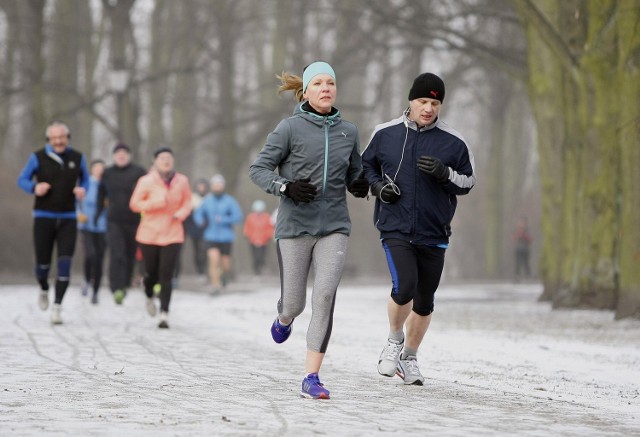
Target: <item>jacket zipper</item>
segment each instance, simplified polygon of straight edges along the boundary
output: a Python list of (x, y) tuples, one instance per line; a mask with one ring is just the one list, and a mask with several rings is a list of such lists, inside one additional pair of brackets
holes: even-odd
[(323, 180), (322, 191), (323, 199), (325, 194), (326, 188), (327, 177), (328, 167), (328, 153), (329, 149), (328, 126), (329, 126), (328, 121), (328, 117), (325, 117), (324, 124), (325, 143), (324, 158)]

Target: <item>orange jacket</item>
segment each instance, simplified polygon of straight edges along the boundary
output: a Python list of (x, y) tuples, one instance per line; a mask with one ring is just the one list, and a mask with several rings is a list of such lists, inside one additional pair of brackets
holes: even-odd
[(176, 172), (168, 186), (155, 169), (139, 179), (129, 202), (129, 206), (132, 211), (142, 213), (141, 220), (136, 235), (136, 239), (139, 243), (162, 246), (184, 242), (184, 233), (183, 222), (191, 212), (191, 192), (188, 178), (184, 175)]
[(243, 229), (243, 233), (252, 245), (257, 246), (262, 246), (267, 245), (270, 240), (274, 238), (274, 227), (271, 221), (271, 215), (266, 212), (251, 212), (247, 217)]

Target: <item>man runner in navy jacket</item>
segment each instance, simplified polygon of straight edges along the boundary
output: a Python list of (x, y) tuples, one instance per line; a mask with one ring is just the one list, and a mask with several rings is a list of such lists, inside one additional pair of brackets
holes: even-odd
[(388, 304), (388, 313), (390, 329), (388, 340), (379, 359), (378, 370), (380, 374), (391, 377), (396, 374), (403, 378), (405, 384), (422, 385), (424, 379), (417, 365), (417, 352), (430, 323), (434, 305), (434, 294), (439, 284), (444, 265), (445, 253), (451, 233), (450, 225), (457, 205), (457, 196), (467, 194), (475, 184), (474, 161), (472, 153), (461, 135), (438, 118), (445, 91), (443, 80), (433, 73), (423, 73), (415, 79), (409, 93), (409, 108), (398, 118), (377, 126), (362, 156), (365, 175), (376, 198), (374, 218), (386, 256), (393, 286)]

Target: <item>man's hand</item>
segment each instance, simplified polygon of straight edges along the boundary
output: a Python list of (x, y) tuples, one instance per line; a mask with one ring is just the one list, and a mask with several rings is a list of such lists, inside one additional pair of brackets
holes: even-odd
[(47, 194), (51, 187), (50, 183), (44, 182), (40, 182), (35, 185), (34, 190), (34, 194), (39, 197), (41, 197)]
[(372, 194), (379, 198), (383, 203), (394, 203), (400, 198), (400, 194), (396, 192), (391, 184), (384, 181), (379, 181), (371, 186), (371, 190)]
[(417, 165), (420, 170), (425, 173), (428, 174), (441, 183), (446, 182), (449, 178), (449, 167), (443, 164), (441, 160), (437, 158), (429, 156), (422, 156), (418, 159), (418, 163)]

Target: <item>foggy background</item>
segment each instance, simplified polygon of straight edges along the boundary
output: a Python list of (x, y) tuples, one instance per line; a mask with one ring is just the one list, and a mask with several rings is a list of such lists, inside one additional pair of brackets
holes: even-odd
[[(184, 1), (146, 0), (33, 0), (21, 1), (1, 0), (0, 5), (1, 86), (0, 91), (0, 138), (3, 182), (2, 271), (29, 274), (32, 269), (30, 209), (33, 199), (16, 189), (15, 178), (30, 153), (44, 144), (44, 126), (53, 119), (63, 119), (72, 129), (71, 145), (91, 159), (102, 158), (111, 163), (111, 149), (120, 140), (133, 147), (136, 162), (148, 167), (152, 150), (163, 143), (176, 150), (176, 168), (194, 180), (221, 172), (227, 179), (228, 191), (238, 199), (246, 215), (254, 199), (264, 199), (271, 210), (277, 206), (277, 199), (260, 191), (248, 180), (248, 167), (270, 131), (281, 118), (291, 115), (295, 102), (291, 94), (276, 95), (277, 75), (285, 70), (300, 75), (304, 66), (318, 58), (330, 62), (336, 71), (338, 87), (337, 107), (360, 131), (361, 151), (366, 145), (375, 125), (399, 116), (408, 105), (407, 94), (414, 76), (427, 70), (444, 77), (447, 92), (440, 117), (463, 134), (476, 157), (478, 184), (469, 195), (460, 199), (444, 276), (451, 278), (511, 278), (514, 268), (512, 235), (518, 216), (528, 216), (534, 239), (532, 266), (535, 272), (539, 205), (539, 186), (533, 122), (523, 85), (499, 64), (522, 65), (525, 42), (510, 2), (494, 1), (409, 2), (399, 1), (188, 0)], [(353, 228), (348, 260), (348, 274), (386, 276), (386, 266), (372, 219), (373, 199), (366, 201), (349, 197)], [(239, 232), (234, 255), (236, 272), (250, 268), (248, 245)], [(490, 162), (499, 158), (503, 182), (496, 186), (487, 183)], [(192, 272), (190, 247), (184, 247), (183, 272)], [(496, 130), (509, 137), (504, 146), (495, 147)], [(273, 246), (270, 251), (272, 268), (276, 268)]]

